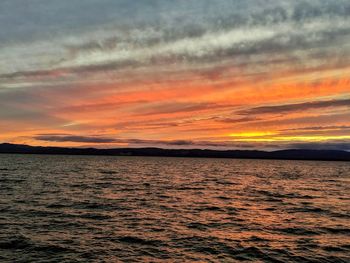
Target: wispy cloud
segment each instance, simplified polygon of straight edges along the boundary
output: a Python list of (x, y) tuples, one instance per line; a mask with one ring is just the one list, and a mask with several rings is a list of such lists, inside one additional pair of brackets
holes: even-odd
[(1, 141), (21, 142), (26, 138), (31, 142), (58, 145), (115, 145), (120, 144), (141, 145), (158, 145), (170, 147), (289, 147), (287, 139), (276, 146), (271, 142), (235, 142), (228, 134), (249, 134), (267, 132), (272, 135), (260, 139), (271, 140), (271, 136), (304, 136), (305, 140), (312, 136), (328, 138), (327, 143), (335, 143), (332, 139), (346, 135), (349, 126), (350, 22), (349, 16), (350, 4), (349, 0), (279, 0), (177, 0), (159, 0), (141, 1), (119, 0), (97, 0), (36, 0), (30, 4), (25, 0), (0, 0), (0, 105)]
[(338, 126), (314, 126), (294, 128), (287, 129), (281, 130), (284, 131), (322, 131), (339, 130), (350, 130), (350, 126), (344, 125), (340, 125)]
[(303, 111), (317, 109), (329, 108), (338, 107), (350, 107), (350, 99), (336, 99), (338, 100), (316, 101), (299, 103), (279, 105), (267, 106), (261, 106), (257, 107), (236, 112), (237, 114), (244, 115), (277, 114), (283, 114), (288, 112)]
[(86, 136), (66, 135), (39, 135), (35, 137), (34, 138), (34, 139), (42, 141), (59, 142), (69, 142), (88, 143), (114, 143), (118, 141), (112, 138), (108, 138), (95, 136)]
[(204, 148), (237, 149), (265, 149), (269, 150), (274, 149), (283, 149), (287, 148), (298, 149), (312, 149), (335, 150), (350, 150), (350, 140), (337, 140), (330, 142), (306, 142), (308, 143), (298, 142), (290, 143), (281, 141), (278, 145), (274, 142), (254, 142), (216, 141), (218, 142), (210, 141), (177, 140), (152, 140), (132, 139), (110, 138), (98, 136), (81, 136), (69, 135), (49, 134), (47, 135), (39, 135), (34, 137), (35, 140), (53, 142), (70, 142), (87, 143), (87, 145), (94, 145), (99, 144), (103, 145), (110, 144), (110, 147), (119, 147), (118, 145), (133, 147), (145, 147), (151, 146), (164, 147), (187, 148)]
[[(277, 2), (256, 0), (245, 2), (241, 1), (221, 0), (214, 3), (207, 1), (195, 2), (191, 0), (185, 4), (173, 3), (167, 0), (133, 4), (120, 1), (102, 1), (97, 11), (90, 1), (81, 4), (94, 20), (89, 29), (88, 16), (77, 9), (78, 3), (65, 1), (41, 4), (36, 5), (37, 10), (30, 10), (44, 16), (47, 23), (39, 26), (31, 20), (26, 22), (27, 28), (35, 32), (52, 30), (52, 26), (57, 27), (56, 20), (49, 17), (43, 12), (48, 9), (52, 11), (59, 7), (64, 12), (56, 16), (68, 16), (73, 12), (81, 16), (73, 17), (81, 28), (81, 32), (73, 32), (61, 24), (62, 34), (55, 33), (52, 40), (41, 39), (26, 45), (17, 45), (5, 46), (2, 50), (0, 58), (6, 62), (12, 62), (12, 71), (4, 68), (5, 72), (0, 72), (5, 76), (26, 76), (36, 74), (49, 74), (45, 70), (66, 70), (75, 72), (90, 70), (101, 70), (131, 66), (159, 63), (203, 62), (203, 60), (219, 61), (223, 58), (266, 54), (289, 51), (299, 51), (308, 47), (323, 47), (331, 42), (345, 40), (350, 30), (346, 11), (350, 3), (342, 1), (336, 4), (329, 1), (313, 1), (307, 4), (302, 1), (287, 2), (283, 1)], [(130, 23), (130, 18), (124, 16), (132, 10), (139, 10), (140, 23)], [(11, 4), (2, 10), (12, 8), (16, 11), (23, 11), (15, 4)], [(103, 10), (105, 16), (97, 20), (99, 10)], [(9, 22), (14, 18), (4, 15), (5, 22)], [(115, 25), (113, 21), (118, 21), (125, 26)], [(251, 8), (257, 6), (262, 2), (265, 7)], [(45, 56), (40, 55), (43, 49), (46, 53)], [(141, 12), (142, 8), (149, 11)], [(26, 55), (20, 58), (18, 54)]]

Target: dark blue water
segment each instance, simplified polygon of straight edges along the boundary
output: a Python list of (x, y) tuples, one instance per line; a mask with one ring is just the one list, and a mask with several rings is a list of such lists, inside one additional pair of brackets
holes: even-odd
[(196, 262), (237, 262), (245, 260), (256, 262), (350, 262), (350, 163), (340, 162), (320, 162), (253, 160), (117, 157), (39, 156), (31, 155), (0, 155), (0, 262)]

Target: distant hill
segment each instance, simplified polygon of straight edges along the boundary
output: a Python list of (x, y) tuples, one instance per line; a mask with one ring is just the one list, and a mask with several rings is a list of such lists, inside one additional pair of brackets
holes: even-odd
[(344, 161), (350, 161), (350, 152), (331, 150), (302, 150), (296, 149), (276, 151), (271, 152), (251, 150), (217, 150), (185, 149), (172, 149), (150, 148), (121, 148), (107, 149), (85, 148), (46, 147), (33, 146), (4, 143), (0, 145), (0, 153), (35, 154), (68, 155), (94, 155), (117, 156), (153, 156), (176, 157), (187, 157), (210, 158), (231, 158), (254, 159), (273, 159), (296, 160), (321, 160)]

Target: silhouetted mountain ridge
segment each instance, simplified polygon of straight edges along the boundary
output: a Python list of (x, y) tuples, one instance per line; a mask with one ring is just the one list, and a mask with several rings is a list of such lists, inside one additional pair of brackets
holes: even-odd
[(170, 149), (154, 148), (150, 147), (146, 148), (119, 148), (107, 149), (85, 148), (48, 147), (4, 143), (0, 145), (0, 153), (36, 154), (69, 155), (95, 155), (118, 156), (153, 156), (176, 157), (191, 157), (214, 158), (232, 158), (255, 159), (279, 159), (302, 160), (323, 160), (346, 161), (350, 161), (350, 152), (337, 150), (308, 150), (296, 149), (273, 151), (272, 152), (253, 150), (220, 150), (198, 149)]

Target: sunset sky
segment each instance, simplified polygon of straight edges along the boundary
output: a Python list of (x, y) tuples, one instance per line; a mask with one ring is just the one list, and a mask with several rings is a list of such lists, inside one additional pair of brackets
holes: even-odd
[(135, 147), (149, 146), (175, 148), (261, 149), (270, 150), (290, 148), (333, 149), (350, 150), (350, 0), (105, 0), (0, 0), (0, 142), (48, 146)]

